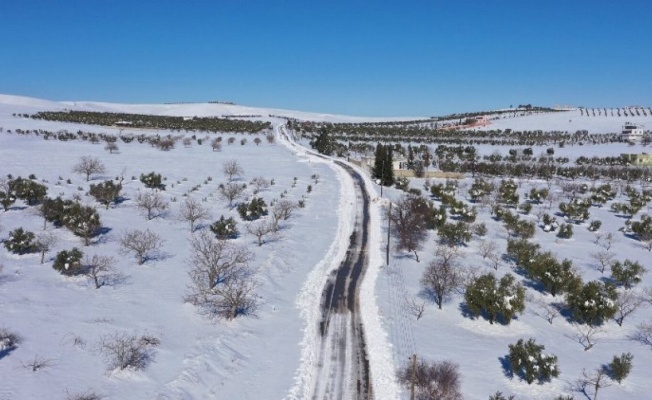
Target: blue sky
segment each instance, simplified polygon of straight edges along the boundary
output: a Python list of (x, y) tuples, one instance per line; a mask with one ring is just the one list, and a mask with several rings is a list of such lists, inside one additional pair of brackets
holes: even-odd
[(89, 100), (127, 103), (224, 100), (246, 105), (367, 116), (424, 116), (507, 107), (518, 104), (603, 106), (652, 105), (652, 12), (648, 1), (558, 0), (490, 1), (486, 0), (410, 1), (309, 1), (95, 0), (8, 0), (3, 2), (0, 21), (0, 93), (31, 96), (54, 100)]

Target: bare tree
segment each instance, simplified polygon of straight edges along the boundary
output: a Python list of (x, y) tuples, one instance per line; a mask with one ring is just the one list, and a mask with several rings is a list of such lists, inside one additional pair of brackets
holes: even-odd
[(217, 152), (221, 151), (222, 146), (221, 141), (221, 137), (220, 137), (213, 139), (211, 142), (211, 147), (213, 152)]
[(229, 183), (236, 179), (240, 177), (244, 174), (244, 170), (236, 160), (228, 160), (223, 163), (222, 168), (224, 174), (228, 179)]
[(269, 180), (263, 177), (256, 177), (251, 180), (250, 184), (253, 188), (253, 194), (255, 195), (262, 191), (267, 189), (270, 187), (271, 183)]
[(425, 311), (426, 302), (418, 299), (413, 296), (407, 295), (404, 298), (404, 309), (410, 314), (416, 317), (417, 321), (422, 317)]
[(44, 262), (45, 254), (51, 250), (53, 246), (57, 243), (58, 240), (55, 234), (51, 232), (43, 232), (37, 236), (36, 245), (41, 254), (41, 259), (40, 263), (43, 264)]
[(502, 265), (503, 261), (502, 257), (499, 253), (495, 252), (497, 253), (490, 254), (488, 258), (488, 261), (490, 265), (493, 269), (497, 271), (500, 266)]
[(152, 348), (158, 346), (161, 341), (157, 338), (152, 336), (146, 335), (139, 336), (134, 333), (117, 332), (115, 333), (101, 337), (98, 347), (105, 358), (110, 370), (118, 369), (123, 370), (130, 368), (137, 370), (141, 370), (145, 368), (153, 358), (153, 352)]
[(145, 192), (139, 192), (136, 198), (136, 203), (138, 207), (146, 212), (147, 218), (149, 220), (161, 216), (167, 208), (168, 204), (162, 196), (158, 191), (147, 191)]
[(410, 362), (401, 369), (398, 374), (398, 379), (401, 384), (408, 387), (414, 385), (418, 394), (417, 397), (420, 400), (462, 400), (462, 395), (460, 391), (460, 376), (457, 364), (450, 361), (435, 362), (429, 363), (422, 360), (416, 364), (416, 369)]
[(616, 301), (616, 309), (617, 307), (616, 315), (614, 319), (620, 327), (622, 325), (625, 318), (632, 314), (641, 307), (645, 307), (645, 298), (639, 294), (633, 291), (627, 290), (620, 293)]
[(436, 258), (430, 262), (421, 279), (421, 283), (425, 288), (426, 292), (432, 297), (440, 309), (442, 309), (442, 305), (445, 299), (463, 286), (465, 280), (461, 268), (457, 262), (458, 253), (455, 248), (451, 248), (446, 246), (440, 246), (436, 252)]
[(190, 223), (190, 231), (193, 232), (195, 231), (195, 223), (199, 221), (209, 219), (211, 216), (209, 210), (205, 207), (199, 202), (195, 199), (191, 197), (187, 197), (184, 201), (180, 206), (179, 210), (179, 214), (182, 220), (186, 221)]
[(219, 189), (219, 197), (223, 200), (228, 201), (230, 209), (231, 207), (232, 209), (234, 200), (238, 199), (242, 195), (244, 191), (244, 187), (242, 185), (232, 182), (230, 182), (225, 185), (220, 185), (218, 191)]
[(584, 347), (584, 351), (588, 351), (597, 343), (596, 336), (598, 334), (604, 332), (603, 328), (596, 326), (588, 324), (582, 324), (574, 322), (572, 324), (576, 331), (576, 334), (572, 337), (576, 340)]
[(275, 232), (276, 228), (273, 222), (261, 219), (247, 224), (246, 228), (247, 232), (255, 236), (257, 239), (258, 246), (262, 246), (265, 242), (265, 237), (271, 233)]
[(280, 221), (287, 220), (291, 217), (292, 213), (297, 207), (297, 205), (291, 201), (287, 199), (282, 199), (275, 202), (271, 209), (270, 214), (272, 219), (272, 223), (274, 227), (274, 230), (278, 230)]
[(615, 254), (608, 251), (599, 251), (590, 255), (591, 257), (597, 264), (596, 269), (603, 274), (607, 266), (611, 266), (614, 262)]
[(185, 300), (200, 308), (202, 313), (212, 318), (223, 318), (232, 319), (239, 315), (246, 315), (255, 312), (257, 301), (254, 291), (257, 285), (252, 277), (253, 273), (249, 267), (249, 263), (253, 260), (253, 253), (244, 247), (234, 244), (227, 240), (215, 240), (209, 233), (201, 232), (191, 238), (191, 255), (189, 260), (191, 284)]
[(41, 228), (45, 231), (47, 229), (47, 225), (49, 213), (50, 210), (48, 208), (49, 203), (47, 197), (42, 203), (36, 206), (29, 209), (29, 213), (35, 216), (42, 218), (43, 222), (43, 228)]
[(652, 346), (652, 321), (648, 321), (650, 322), (645, 322), (637, 325), (636, 330), (634, 333), (628, 336), (629, 339), (640, 343), (645, 345)]
[(269, 133), (268, 135), (267, 133), (266, 139), (269, 144), (274, 144), (275, 142), (275, 137), (273, 133)]
[(72, 394), (67, 392), (67, 400), (101, 400), (105, 398), (107, 396), (104, 396), (91, 390), (86, 391)]
[(82, 156), (77, 164), (73, 167), (72, 171), (81, 175), (86, 175), (86, 181), (89, 181), (92, 174), (98, 174), (105, 173), (106, 169), (103, 163), (99, 159), (88, 156)]
[(107, 143), (104, 148), (105, 150), (109, 151), (110, 154), (113, 154), (113, 152), (117, 152), (119, 149), (119, 148), (116, 142), (107, 142)]
[(491, 258), (492, 256), (496, 255), (498, 247), (495, 241), (483, 241), (480, 246), (480, 255), (481, 255), (483, 259)]
[(648, 287), (643, 290), (643, 297), (644, 301), (645, 301), (651, 305), (652, 305), (652, 287)]
[(23, 368), (31, 370), (32, 372), (36, 372), (42, 369), (51, 367), (54, 363), (52, 359), (45, 358), (37, 354), (36, 354), (32, 360), (26, 363), (22, 363)]
[(644, 240), (641, 240), (642, 247), (649, 251), (652, 251), (652, 238)]
[(105, 285), (110, 285), (121, 279), (121, 275), (116, 272), (114, 266), (115, 258), (108, 256), (94, 255), (91, 257), (87, 257), (84, 262), (84, 274), (93, 281), (96, 289), (98, 289)]
[(559, 315), (560, 309), (557, 304), (551, 304), (541, 298), (537, 299), (527, 298), (530, 296), (526, 294), (526, 298), (532, 303), (537, 306), (537, 309), (530, 308), (530, 311), (534, 314), (543, 318), (551, 324), (552, 324), (555, 317)]
[(147, 261), (155, 257), (155, 252), (159, 250), (162, 247), (163, 241), (160, 236), (148, 230), (143, 231), (137, 230), (126, 231), (119, 238), (121, 248), (120, 252), (125, 255), (133, 253), (137, 259), (140, 266)]
[(427, 236), (428, 222), (432, 211), (427, 201), (423, 197), (412, 195), (404, 195), (387, 214), (391, 222), (391, 231), (393, 235), (397, 240), (396, 246), (397, 250), (406, 250), (414, 253), (417, 263), (419, 259), (417, 251), (421, 249)]
[(574, 389), (584, 394), (589, 399), (597, 400), (597, 397), (600, 389), (611, 386), (611, 381), (606, 370), (603, 368), (599, 368), (591, 372), (583, 370), (582, 375), (574, 384)]
[(603, 245), (608, 252), (610, 249), (617, 240), (613, 234), (614, 233), (609, 233), (604, 237), (604, 241)]

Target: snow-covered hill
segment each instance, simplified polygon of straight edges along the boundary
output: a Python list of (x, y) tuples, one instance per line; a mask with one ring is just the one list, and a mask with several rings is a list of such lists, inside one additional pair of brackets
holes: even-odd
[[(311, 377), (310, 333), (318, 329), (311, 325), (323, 280), (347, 240), (344, 228), (353, 199), (342, 175), (304, 150), (265, 142), (255, 146), (251, 136), (223, 134), (222, 152), (214, 152), (204, 138), (208, 134), (196, 133), (190, 145), (163, 152), (147, 144), (118, 142), (119, 152), (110, 155), (101, 145), (79, 140), (65, 142), (15, 133), (15, 129), (105, 133), (118, 134), (118, 128), (70, 124), (25, 118), (19, 114), (64, 109), (187, 116), (261, 115), (261, 119), (284, 123), (271, 115), (330, 122), (358, 122), (370, 119), (221, 104), (167, 104), (135, 105), (92, 102), (55, 102), (0, 94), (0, 177), (36, 175), (36, 181), (47, 186), (50, 196), (76, 197), (97, 208), (106, 231), (88, 248), (66, 229), (46, 226), (59, 240), (41, 266), (38, 254), (18, 256), (0, 248), (0, 326), (22, 335), (24, 341), (12, 352), (0, 351), (0, 399), (68, 399), (79, 393), (94, 392), (112, 399), (294, 399)], [(620, 326), (610, 320), (596, 336), (596, 346), (586, 352), (577, 340), (578, 331), (561, 314), (546, 322), (544, 306), (564, 299), (541, 292), (536, 285), (514, 271), (510, 262), (501, 259), (497, 271), (480, 254), (481, 242), (495, 242), (502, 253), (509, 235), (487, 208), (480, 208), (477, 221), (487, 223), (488, 235), (474, 238), (460, 250), (460, 263), (479, 272), (512, 273), (526, 284), (533, 300), (524, 313), (509, 325), (491, 325), (482, 318), (473, 319), (463, 314), (463, 296), (455, 293), (440, 311), (432, 302), (426, 302), (425, 316), (417, 321), (405, 299), (422, 300), (420, 279), (436, 248), (436, 234), (431, 232), (418, 264), (408, 253), (393, 253), (388, 267), (379, 257), (373, 258), (373, 267), (362, 289), (370, 307), (365, 311), (374, 328), (371, 345), (387, 351), (377, 351), (376, 376), (391, 377), (388, 365), (403, 366), (412, 353), (429, 360), (451, 359), (460, 365), (463, 393), (467, 399), (485, 399), (497, 390), (521, 399), (551, 399), (569, 389), (584, 369), (592, 370), (625, 351), (634, 353), (634, 369), (622, 385), (614, 384), (599, 393), (606, 398), (646, 400), (652, 390), (648, 372), (652, 359), (649, 347), (629, 339), (638, 324), (652, 320), (652, 309), (641, 307)], [(212, 322), (198, 315), (194, 307), (182, 301), (188, 286), (189, 228), (177, 218), (179, 204), (186, 196), (197, 198), (212, 211), (211, 223), (222, 215), (235, 217), (242, 233), (235, 241), (253, 248), (261, 307), (257, 318)], [(618, 259), (633, 258), (652, 271), (652, 258), (642, 244), (618, 231), (625, 219), (611, 212), (608, 205), (590, 208), (591, 218), (603, 221), (598, 235), (587, 231), (586, 223), (574, 226), (575, 236), (561, 240), (537, 227), (534, 240), (546, 251), (571, 260), (586, 280), (609, 280), (609, 272), (597, 272), (592, 254), (607, 251), (606, 234), (614, 236), (610, 252)], [(279, 233), (259, 248), (235, 210), (218, 199), (218, 186), (227, 181), (221, 171), (224, 160), (237, 159), (245, 171), (242, 184), (259, 175), (276, 182), (260, 194), (268, 202), (282, 198), (305, 202)], [(592, 133), (618, 132), (625, 121), (652, 127), (652, 116), (585, 116), (578, 109), (565, 112), (497, 117), (485, 129), (588, 131)], [(546, 351), (558, 355), (561, 377), (543, 386), (505, 377), (500, 360), (514, 341), (531, 336), (546, 347)], [(103, 336), (118, 332), (148, 333), (162, 340), (145, 371), (109, 371), (97, 346)], [(50, 267), (55, 253), (76, 246), (86, 253), (115, 256), (117, 270), (127, 279), (116, 285), (95, 289), (85, 277), (65, 278)], [(141, 266), (119, 252), (118, 235), (130, 228), (150, 229), (166, 239), (162, 256)], [(165, 216), (148, 221), (135, 205), (135, 197), (144, 189), (137, 176), (153, 171), (163, 174), (168, 186), (163, 195), (171, 207)], [(41, 234), (42, 220), (20, 201), (6, 212), (0, 211), (0, 240), (19, 227)], [(124, 201), (106, 210), (87, 194), (89, 184), (124, 176)], [(560, 182), (519, 181), (521, 200), (531, 187), (550, 187), (557, 198), (552, 205), (538, 204), (523, 220), (536, 221), (540, 212), (555, 214), (559, 201), (567, 201)], [(557, 155), (615, 155), (632, 150), (625, 144), (555, 148)], [(72, 172), (73, 165), (84, 155), (98, 157), (108, 169), (90, 182)], [(377, 256), (385, 248), (386, 230), (371, 234), (371, 247)], [(465, 202), (472, 179), (460, 180), (457, 198)], [(652, 286), (652, 273), (647, 273), (635, 291)], [(392, 383), (375, 389), (376, 396), (395, 392)], [(385, 197), (397, 200), (403, 192), (385, 188)], [(50, 365), (35, 372), (29, 366), (36, 359)], [(508, 149), (482, 145), (481, 154)], [(413, 180), (410, 186), (423, 190), (424, 180)], [(181, 133), (141, 130), (145, 135)], [(380, 209), (374, 207), (372, 217), (380, 224)], [(622, 190), (613, 202), (628, 201)], [(392, 347), (387, 346), (382, 330), (387, 332)], [(652, 211), (647, 206), (635, 218)], [(374, 198), (375, 207), (386, 201)]]

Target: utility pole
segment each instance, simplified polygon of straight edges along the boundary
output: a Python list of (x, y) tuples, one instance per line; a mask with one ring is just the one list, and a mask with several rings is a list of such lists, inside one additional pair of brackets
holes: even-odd
[(390, 202), (388, 217), (387, 241), (386, 254), (386, 263), (388, 267), (389, 265), (389, 259), (390, 241), (391, 221), (391, 215), (392, 203)]
[(416, 354), (413, 354), (412, 359), (412, 367), (411, 388), (411, 400), (415, 400), (415, 391), (416, 371)]
[(385, 159), (383, 156), (382, 163), (381, 180), (380, 184), (380, 188), (381, 192), (380, 191), (381, 199), (383, 196), (383, 189), (384, 181), (385, 163)]

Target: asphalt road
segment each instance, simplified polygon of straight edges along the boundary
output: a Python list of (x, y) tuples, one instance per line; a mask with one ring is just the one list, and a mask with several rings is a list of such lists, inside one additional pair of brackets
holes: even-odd
[(346, 256), (337, 269), (332, 272), (323, 291), (321, 305), (322, 317), (320, 323), (321, 342), (315, 389), (313, 395), (313, 400), (338, 399), (373, 399), (365, 340), (364, 329), (360, 316), (359, 291), (368, 263), (367, 250), (368, 246), (369, 212), (370, 201), (363, 179), (354, 169), (343, 163), (335, 161), (337, 165), (345, 170), (353, 178), (356, 194), (356, 210), (355, 227), (350, 237)]

